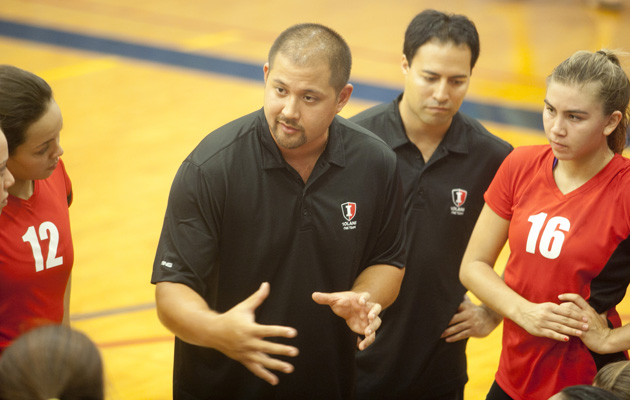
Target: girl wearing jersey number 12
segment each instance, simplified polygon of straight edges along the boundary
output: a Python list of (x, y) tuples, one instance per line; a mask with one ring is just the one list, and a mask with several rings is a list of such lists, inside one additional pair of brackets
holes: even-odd
[[(486, 203), (473, 232), (461, 265), (460, 276), (462, 283), (482, 301), (504, 317), (502, 348), (498, 371), (487, 399), (547, 399), (567, 386), (591, 383), (598, 368), (615, 357), (608, 357), (589, 351), (590, 339), (596, 326), (604, 323), (583, 299), (591, 300), (591, 284), (606, 268), (611, 255), (630, 232), (630, 161), (621, 155), (626, 141), (630, 84), (615, 53), (604, 49), (594, 53), (583, 51), (577, 52), (557, 66), (548, 78), (543, 114), (544, 130), (550, 145), (526, 146), (515, 149), (504, 161), (484, 197)], [(503, 279), (492, 269), (498, 256), (508, 239), (510, 252)], [(606, 315), (613, 328), (622, 325), (613, 303)]]
[(8, 157), (6, 167), (14, 177), (14, 184), (8, 188), (8, 200), (0, 215), (0, 351), (7, 347), (15, 338), (31, 328), (44, 324), (69, 324), (70, 275), (74, 259), (68, 208), (72, 200), (72, 187), (60, 157), (63, 153), (60, 143), (60, 134), (63, 124), (60, 110), (53, 97), (51, 88), (43, 79), (27, 71), (8, 65), (0, 65), (0, 127), (6, 137), (8, 145)]

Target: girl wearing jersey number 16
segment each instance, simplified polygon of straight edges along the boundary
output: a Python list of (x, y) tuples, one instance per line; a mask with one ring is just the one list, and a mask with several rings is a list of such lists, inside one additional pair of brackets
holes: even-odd
[[(593, 332), (601, 324), (622, 325), (612, 302), (607, 310), (607, 323), (584, 300), (604, 302), (600, 291), (591, 293), (591, 283), (610, 269), (609, 260), (619, 245), (630, 233), (630, 161), (621, 155), (626, 141), (630, 84), (615, 53), (603, 49), (594, 53), (583, 51), (577, 52), (557, 66), (548, 78), (543, 114), (544, 130), (550, 145), (520, 147), (514, 150), (504, 161), (484, 197), (486, 203), (473, 232), (461, 265), (460, 276), (462, 283), (488, 306), (504, 316), (503, 345), (496, 379), (488, 395), (487, 399), (547, 399), (567, 386), (591, 383), (598, 368), (612, 359), (624, 358), (623, 354), (608, 356), (590, 352)], [(492, 269), (505, 242), (509, 242), (510, 256), (505, 268), (504, 280)], [(609, 353), (627, 348), (605, 351)]]
[(60, 143), (60, 134), (63, 124), (60, 110), (53, 97), (51, 88), (43, 79), (27, 71), (8, 65), (0, 65), (0, 129), (4, 132), (8, 145), (8, 159), (5, 166), (14, 178), (14, 184), (8, 188), (7, 203), (0, 216), (0, 351), (7, 347), (16, 337), (33, 327), (50, 323), (69, 323), (70, 276), (74, 258), (68, 209), (72, 199), (72, 187), (60, 157), (63, 153)]

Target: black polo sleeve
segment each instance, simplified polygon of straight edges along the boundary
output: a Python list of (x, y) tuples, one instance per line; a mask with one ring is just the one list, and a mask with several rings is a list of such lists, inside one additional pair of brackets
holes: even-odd
[(385, 264), (392, 265), (401, 268), (405, 267), (406, 260), (405, 239), (404, 205), (402, 184), (398, 168), (397, 160), (390, 164), (395, 166), (390, 173), (387, 189), (385, 193), (386, 198), (384, 210), (382, 216), (382, 221), (376, 244), (372, 250), (372, 257), (368, 265)]
[(210, 184), (199, 167), (187, 160), (180, 167), (174, 179), (171, 189), (161, 234), (153, 267), (152, 283), (167, 281), (185, 284), (204, 297), (212, 284), (217, 262), (221, 215), (218, 203), (211, 193)]

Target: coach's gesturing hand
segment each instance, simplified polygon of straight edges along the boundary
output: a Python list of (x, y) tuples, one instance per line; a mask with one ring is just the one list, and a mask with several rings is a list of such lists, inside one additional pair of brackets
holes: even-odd
[(327, 293), (316, 292), (312, 294), (312, 298), (316, 303), (324, 305), (329, 305), (334, 313), (340, 317), (345, 319), (347, 324), (352, 331), (360, 335), (364, 336), (364, 339), (359, 338), (357, 344), (359, 349), (363, 350), (374, 342), (376, 330), (380, 327), (381, 323), (379, 315), (381, 311), (381, 305), (377, 303), (369, 302), (370, 294), (366, 292), (358, 293), (351, 291)]
[(297, 356), (298, 348), (265, 340), (266, 337), (280, 337), (293, 338), (298, 334), (294, 328), (284, 326), (262, 325), (255, 322), (255, 311), (269, 295), (270, 287), (268, 283), (263, 283), (256, 292), (243, 301), (224, 313), (218, 313), (210, 309), (205, 301), (193, 290), (186, 285), (168, 282), (159, 282), (156, 288), (156, 299), (159, 317), (163, 324), (185, 342), (196, 345), (213, 348), (241, 363), (257, 376), (273, 385), (278, 384), (279, 378), (269, 370), (275, 370), (287, 373), (293, 372), (293, 366), (289, 363), (274, 358), (269, 355)]

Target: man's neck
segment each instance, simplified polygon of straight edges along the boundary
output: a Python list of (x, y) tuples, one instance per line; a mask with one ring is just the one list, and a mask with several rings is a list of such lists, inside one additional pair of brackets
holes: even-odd
[(307, 143), (295, 149), (286, 149), (278, 146), (285, 161), (298, 172), (304, 182), (306, 183), (312, 172), (316, 163), (326, 147), (328, 140), (328, 132), (327, 134), (313, 142)]
[(452, 122), (452, 118), (447, 124), (439, 125), (430, 125), (423, 122), (407, 109), (401, 102), (399, 106), (402, 122), (409, 140), (421, 151), (425, 162), (429, 160), (445, 136)]

